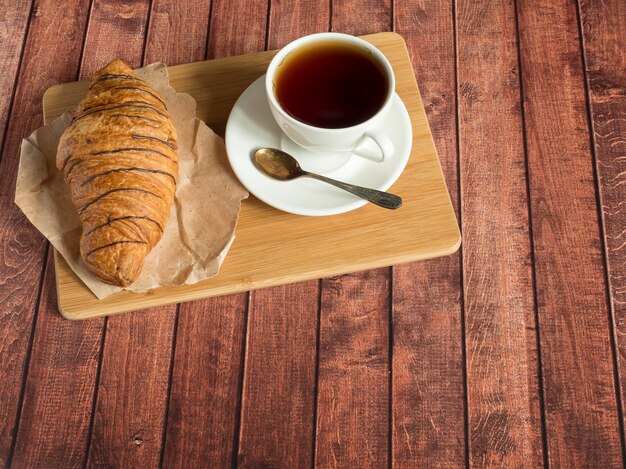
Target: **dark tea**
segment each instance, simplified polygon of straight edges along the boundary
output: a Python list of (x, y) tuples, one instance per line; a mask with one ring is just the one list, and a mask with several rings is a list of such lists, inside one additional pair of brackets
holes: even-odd
[(275, 95), (282, 108), (290, 115), (301, 122), (317, 127), (334, 129), (353, 126), (366, 121), (375, 115), (382, 107), (388, 94), (389, 84), (386, 74), (382, 66), (368, 50), (360, 46), (338, 41), (327, 40), (304, 45), (291, 52), (277, 68), (275, 79)]

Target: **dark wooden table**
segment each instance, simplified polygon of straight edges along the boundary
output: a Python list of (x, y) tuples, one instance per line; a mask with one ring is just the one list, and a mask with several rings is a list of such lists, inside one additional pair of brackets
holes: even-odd
[[(115, 467), (365, 467), (622, 467), (624, 459), (624, 419), (626, 362), (626, 4), (623, 0), (495, 0), (344, 0), (324, 1), (252, 0), (134, 0), (0, 0), (0, 137), (0, 465), (18, 468)], [(135, 66), (156, 61), (175, 64), (277, 48), (300, 35), (330, 30), (361, 34), (395, 29), (406, 39), (465, 242), (460, 253), (450, 257), (83, 322), (64, 321), (57, 312), (53, 269), (48, 245), (13, 204), (20, 140), (42, 124), (41, 95), (51, 85), (87, 77), (115, 56)]]

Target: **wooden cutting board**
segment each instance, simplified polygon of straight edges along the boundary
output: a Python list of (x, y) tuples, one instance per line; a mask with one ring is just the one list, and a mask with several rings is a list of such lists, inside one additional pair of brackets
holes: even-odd
[[(284, 213), (266, 205), (252, 196), (243, 203), (234, 243), (218, 275), (205, 281), (190, 286), (166, 287), (142, 294), (124, 291), (99, 301), (69, 268), (62, 256), (55, 252), (56, 275), (59, 310), (65, 318), (77, 320), (242, 291), (375, 268), (451, 254), (459, 248), (461, 237), (444, 180), (405, 43), (401, 36), (394, 33), (380, 33), (363, 37), (380, 49), (390, 61), (396, 74), (396, 90), (411, 115), (413, 134), (412, 152), (406, 169), (389, 191), (403, 196), (403, 207), (396, 211), (388, 211), (369, 204), (353, 212), (327, 217), (306, 217)], [(197, 100), (197, 115), (219, 134), (223, 135), (229, 112), (240, 94), (256, 79), (263, 75), (274, 51), (259, 53), (169, 67), (171, 85), (179, 91), (189, 93)], [(49, 122), (65, 112), (73, 109), (86, 93), (89, 81), (55, 85), (46, 91), (43, 98), (44, 120)]]

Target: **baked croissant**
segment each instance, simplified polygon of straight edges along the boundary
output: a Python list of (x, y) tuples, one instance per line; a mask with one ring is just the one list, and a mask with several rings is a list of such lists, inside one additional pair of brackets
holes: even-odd
[(115, 60), (96, 73), (92, 80), (88, 93), (76, 110), (71, 124), (63, 133), (58, 147), (56, 165), (70, 189), (72, 201), (78, 212), (82, 225), (80, 253), (88, 268), (107, 283), (126, 286), (135, 281), (142, 269), (144, 258), (161, 239), (174, 197), (178, 171), (176, 131), (163, 99), (144, 81), (138, 78), (124, 62)]

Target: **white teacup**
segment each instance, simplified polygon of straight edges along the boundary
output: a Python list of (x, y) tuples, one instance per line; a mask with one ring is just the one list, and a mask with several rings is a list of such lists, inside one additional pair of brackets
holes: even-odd
[[(266, 92), (270, 109), (277, 123), (283, 132), (294, 142), (305, 149), (317, 154), (321, 157), (325, 154), (331, 158), (338, 153), (353, 154), (380, 162), (392, 157), (394, 150), (393, 142), (380, 130), (391, 108), (395, 87), (395, 79), (391, 65), (384, 55), (376, 47), (361, 39), (350, 35), (339, 33), (319, 33), (300, 38), (287, 45), (276, 54), (269, 65), (265, 81)], [(362, 47), (371, 53), (374, 60), (379, 64), (381, 69), (386, 76), (388, 87), (386, 96), (379, 110), (370, 118), (356, 125), (343, 128), (327, 128), (312, 126), (293, 117), (282, 108), (275, 94), (276, 78), (277, 71), (286, 57), (300, 47), (319, 41), (329, 41), (329, 40), (342, 42)], [(369, 142), (376, 143), (372, 146)]]

